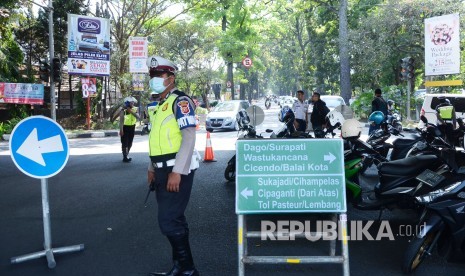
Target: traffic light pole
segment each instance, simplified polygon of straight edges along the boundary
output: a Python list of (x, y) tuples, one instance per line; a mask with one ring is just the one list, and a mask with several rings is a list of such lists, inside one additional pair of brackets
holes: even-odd
[(414, 81), (410, 78), (408, 78), (407, 81), (407, 121), (410, 122), (411, 120), (410, 108), (411, 94), (412, 81)]
[[(53, 60), (54, 56), (54, 38), (53, 33), (54, 35), (53, 22), (53, 5), (52, 0), (49, 0), (48, 6), (49, 18), (49, 48), (50, 72), (54, 72), (53, 69), (53, 62), (50, 62)], [(56, 106), (55, 101), (56, 103), (55, 94), (55, 86), (54, 82), (53, 77), (50, 77), (50, 94), (51, 112), (51, 116), (52, 120), (56, 121)]]

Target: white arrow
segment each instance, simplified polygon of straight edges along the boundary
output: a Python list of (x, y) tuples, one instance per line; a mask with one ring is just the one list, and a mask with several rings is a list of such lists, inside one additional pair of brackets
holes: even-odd
[(331, 152), (327, 155), (324, 155), (324, 161), (329, 161), (330, 165), (336, 158)]
[(253, 196), (253, 190), (248, 190), (247, 186), (241, 193), (241, 195), (245, 197), (247, 200), (248, 198), (248, 196)]
[(47, 153), (55, 152), (64, 151), (62, 141), (60, 135), (58, 135), (44, 139), (40, 141), (38, 140), (37, 129), (38, 128), (34, 128), (29, 135), (18, 149), (16, 152), (21, 155), (43, 166), (47, 166), (44, 160), (42, 154)]

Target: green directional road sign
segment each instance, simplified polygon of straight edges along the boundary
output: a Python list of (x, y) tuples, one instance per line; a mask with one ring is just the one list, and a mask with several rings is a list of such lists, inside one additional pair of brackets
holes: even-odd
[(238, 140), (236, 150), (236, 214), (319, 212), (326, 212), (339, 213), (346, 212), (343, 143), (343, 139), (287, 139), (283, 140), (265, 139), (258, 139), (254, 140)]

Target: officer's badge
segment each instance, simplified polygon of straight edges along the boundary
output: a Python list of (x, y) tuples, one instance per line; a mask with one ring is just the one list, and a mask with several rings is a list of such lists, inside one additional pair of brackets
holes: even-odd
[(168, 107), (168, 103), (167, 103), (163, 106), (162, 111), (166, 111)]
[(183, 101), (178, 102), (178, 104), (177, 104), (180, 108), (181, 109), (181, 113), (185, 115), (190, 113), (190, 110), (188, 101), (183, 100)]
[(154, 57), (153, 56), (150, 62), (150, 66), (151, 68), (158, 67), (159, 64), (156, 58)]

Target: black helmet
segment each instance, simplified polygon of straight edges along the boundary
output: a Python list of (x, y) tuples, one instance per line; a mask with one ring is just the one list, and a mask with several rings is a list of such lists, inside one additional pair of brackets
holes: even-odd
[(244, 128), (244, 126), (248, 125), (250, 123), (250, 119), (246, 110), (243, 109), (239, 111), (236, 116), (236, 120), (238, 123), (240, 128)]
[(438, 96), (438, 99), (440, 103), (446, 103), (448, 100), (445, 96), (441, 95), (442, 96)]
[(394, 101), (393, 100), (389, 100), (387, 101), (388, 105), (393, 105), (394, 103)]

